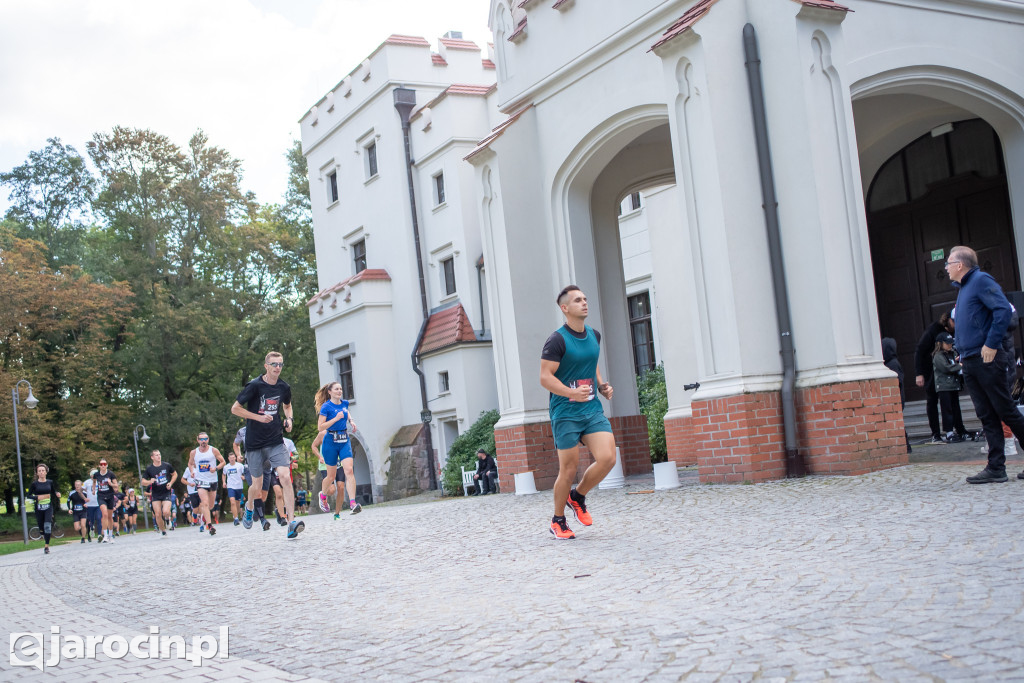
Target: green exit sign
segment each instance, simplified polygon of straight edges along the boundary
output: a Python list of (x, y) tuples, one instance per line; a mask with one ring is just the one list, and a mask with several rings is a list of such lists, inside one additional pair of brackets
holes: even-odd
[(944, 259), (944, 249), (939, 249), (931, 251), (931, 261), (939, 261)]

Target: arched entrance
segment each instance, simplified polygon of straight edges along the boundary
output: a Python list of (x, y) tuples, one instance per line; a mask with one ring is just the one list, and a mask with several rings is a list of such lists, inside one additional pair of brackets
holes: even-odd
[(353, 471), (355, 475), (356, 483), (356, 493), (357, 501), (361, 504), (370, 504), (374, 502), (372, 476), (368, 460), (364, 446), (358, 438), (353, 438), (351, 442), (353, 454)]
[[(998, 133), (982, 119), (973, 118), (940, 125), (909, 143), (884, 162), (873, 177), (865, 200), (881, 334), (897, 340), (899, 359), (908, 377), (914, 376), (914, 348), (923, 329), (955, 304), (956, 293), (945, 274), (944, 264), (951, 247), (964, 243), (978, 251), (981, 267), (992, 274), (1007, 291), (1020, 289), (1006, 172)], [(905, 382), (908, 401), (924, 398), (924, 390), (911, 381)]]
[[(620, 207), (633, 193), (659, 189), (648, 196), (643, 208), (650, 262), (649, 283), (642, 286), (644, 301), (656, 306), (660, 329), (672, 337), (659, 351), (658, 361), (664, 364), (670, 407), (688, 406), (689, 397), (681, 386), (695, 377), (695, 347), (686, 301), (691, 295), (682, 281), (680, 264), (685, 262), (679, 226), (682, 219), (675, 181), (673, 148), (667, 114), (663, 106), (644, 106), (622, 112), (590, 133), (567, 160), (554, 182), (555, 245), (561, 252), (552, 265), (566, 269), (560, 279), (577, 283), (600, 303), (599, 311), (592, 308), (588, 322), (601, 330), (605, 375), (616, 388), (610, 417), (619, 436), (619, 447), (626, 473), (648, 471), (650, 460), (647, 439), (625, 444), (623, 435), (640, 431), (616, 423), (616, 419), (635, 420), (642, 426), (636, 387), (636, 347), (644, 341), (634, 334), (638, 318), (636, 292), (630, 288), (636, 272), (625, 273)], [(657, 292), (662, 292), (668, 305), (659, 305)]]

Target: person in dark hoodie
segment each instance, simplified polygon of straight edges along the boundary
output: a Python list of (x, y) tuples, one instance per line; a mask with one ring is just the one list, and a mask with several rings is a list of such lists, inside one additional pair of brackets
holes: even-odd
[[(882, 341), (883, 361), (886, 367), (894, 372), (897, 376), (899, 384), (901, 403), (901, 409), (905, 406), (904, 372), (902, 366), (897, 357), (897, 342), (892, 337), (884, 337)], [(905, 431), (905, 441), (908, 453), (912, 452), (907, 432)]]
[(930, 443), (935, 444), (944, 442), (941, 435), (938, 405), (939, 399), (935, 389), (934, 382), (932, 355), (935, 348), (936, 338), (943, 333), (954, 334), (954, 329), (950, 312), (942, 313), (938, 321), (931, 324), (922, 335), (915, 350), (915, 365), (916, 375), (915, 382), (917, 386), (925, 389), (926, 395), (926, 411), (932, 436)]
[[(496, 485), (498, 474), (495, 460), (485, 449), (479, 449), (476, 454), (478, 459), (477, 467), (477, 471), (474, 477), (480, 488), (480, 495), (486, 495), (489, 493), (497, 493)], [(476, 492), (471, 495), (478, 495)]]

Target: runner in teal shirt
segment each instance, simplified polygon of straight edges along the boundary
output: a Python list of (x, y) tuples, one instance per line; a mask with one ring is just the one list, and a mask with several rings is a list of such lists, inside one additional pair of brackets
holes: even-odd
[[(569, 505), (579, 521), (585, 526), (592, 525), (592, 518), (586, 507), (585, 497), (608, 473), (615, 464), (615, 442), (611, 427), (597, 398), (598, 393), (609, 401), (614, 393), (611, 385), (603, 381), (598, 366), (600, 350), (600, 333), (584, 323), (588, 313), (587, 297), (577, 286), (571, 285), (561, 291), (556, 300), (567, 322), (546, 340), (541, 359), (541, 385), (550, 392), (549, 413), (559, 461), (559, 474), (554, 486), (555, 513), (550, 526), (551, 534), (560, 539), (575, 538), (564, 517), (565, 504)], [(576, 487), (571, 487), (579, 462), (579, 445), (582, 441), (596, 460), (587, 469)]]

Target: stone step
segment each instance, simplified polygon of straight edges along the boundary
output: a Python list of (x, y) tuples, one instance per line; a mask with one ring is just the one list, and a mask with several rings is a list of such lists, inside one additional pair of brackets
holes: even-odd
[[(927, 418), (925, 401), (914, 401), (907, 403), (904, 407), (904, 416), (905, 428), (912, 439), (930, 436), (930, 429)], [(974, 405), (966, 391), (960, 393), (960, 403), (964, 426), (970, 431), (980, 430), (981, 425), (975, 414)]]

